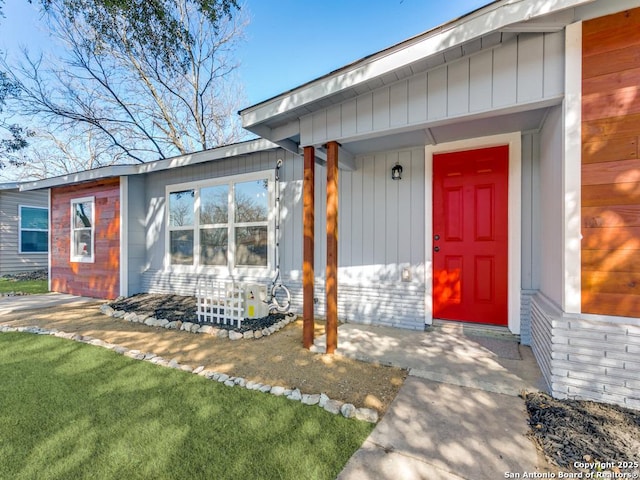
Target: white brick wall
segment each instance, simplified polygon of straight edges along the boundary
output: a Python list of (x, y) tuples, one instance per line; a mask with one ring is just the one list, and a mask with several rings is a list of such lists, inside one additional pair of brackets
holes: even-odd
[[(631, 408), (640, 408), (640, 319), (589, 315), (566, 315), (539, 294), (532, 299), (532, 332), (540, 332), (534, 339), (534, 353), (550, 385), (552, 394), (557, 398), (579, 398), (612, 403)], [(546, 343), (549, 339), (542, 334), (548, 331), (549, 320), (551, 324), (550, 344)], [(546, 372), (546, 365), (550, 365), (550, 371)]]
[(552, 324), (553, 310), (551, 304), (543, 297), (539, 295), (531, 297), (530, 303), (531, 307), (530, 321), (531, 343), (532, 350), (540, 368), (546, 383), (550, 391), (552, 368), (551, 362), (552, 342)]

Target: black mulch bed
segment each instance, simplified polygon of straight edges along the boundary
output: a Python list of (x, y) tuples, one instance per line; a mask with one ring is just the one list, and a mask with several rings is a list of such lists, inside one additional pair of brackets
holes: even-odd
[[(608, 465), (603, 470), (617, 471), (631, 475), (640, 472), (637, 464), (640, 460), (640, 412), (613, 405), (577, 400), (557, 400), (544, 393), (527, 393), (525, 397), (532, 434), (550, 462), (564, 469), (594, 471), (598, 468), (576, 468), (587, 462), (614, 462), (614, 466)], [(618, 462), (631, 462), (631, 465), (617, 465)]]
[[(111, 302), (110, 306), (115, 309), (129, 312), (142, 313), (170, 321), (176, 321), (189, 322), (204, 325), (205, 323), (198, 321), (195, 297), (167, 294), (154, 294), (143, 293)], [(216, 324), (217, 327), (242, 332), (267, 328), (285, 318), (285, 314), (275, 313), (262, 318), (254, 319), (246, 319), (242, 322), (242, 326), (238, 328), (233, 325)]]

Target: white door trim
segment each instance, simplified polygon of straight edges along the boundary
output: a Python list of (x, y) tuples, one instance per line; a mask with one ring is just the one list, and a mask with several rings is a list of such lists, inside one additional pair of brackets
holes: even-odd
[(426, 145), (425, 150), (425, 324), (431, 325), (433, 321), (433, 310), (432, 289), (433, 285), (432, 272), (433, 233), (432, 228), (433, 216), (432, 205), (433, 183), (433, 154), (445, 153), (503, 145), (509, 145), (508, 214), (508, 327), (513, 334), (520, 334), (521, 273), (521, 192), (522, 188), (521, 169), (521, 132), (511, 133), (463, 140), (435, 145)]

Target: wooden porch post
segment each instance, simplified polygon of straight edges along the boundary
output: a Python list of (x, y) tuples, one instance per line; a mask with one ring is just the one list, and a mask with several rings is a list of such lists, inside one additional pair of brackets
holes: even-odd
[(327, 186), (326, 219), (327, 241), (326, 290), (326, 354), (333, 354), (337, 347), (337, 322), (338, 310), (337, 306), (338, 246), (338, 142), (332, 141), (327, 144)]
[(304, 169), (303, 192), (303, 232), (304, 236), (303, 241), (303, 346), (308, 349), (313, 345), (314, 337), (314, 250), (315, 246), (314, 235), (314, 209), (315, 205), (314, 196), (315, 166), (315, 150), (313, 146), (308, 146), (304, 148)]

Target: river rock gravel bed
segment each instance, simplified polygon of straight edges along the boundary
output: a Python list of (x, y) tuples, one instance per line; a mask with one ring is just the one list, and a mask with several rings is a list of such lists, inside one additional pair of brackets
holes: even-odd
[[(212, 325), (199, 322), (197, 314), (196, 299), (192, 296), (186, 296), (171, 294), (157, 294), (141, 293), (126, 298), (121, 297), (109, 303), (110, 308), (119, 311), (132, 312), (141, 317), (153, 317), (157, 319), (163, 319), (169, 322), (180, 322), (194, 324), (201, 326)], [(284, 314), (275, 313), (262, 318), (252, 319), (245, 319), (239, 327), (229, 324), (215, 324), (215, 328), (244, 333), (251, 331), (262, 331), (269, 328), (286, 318)]]

